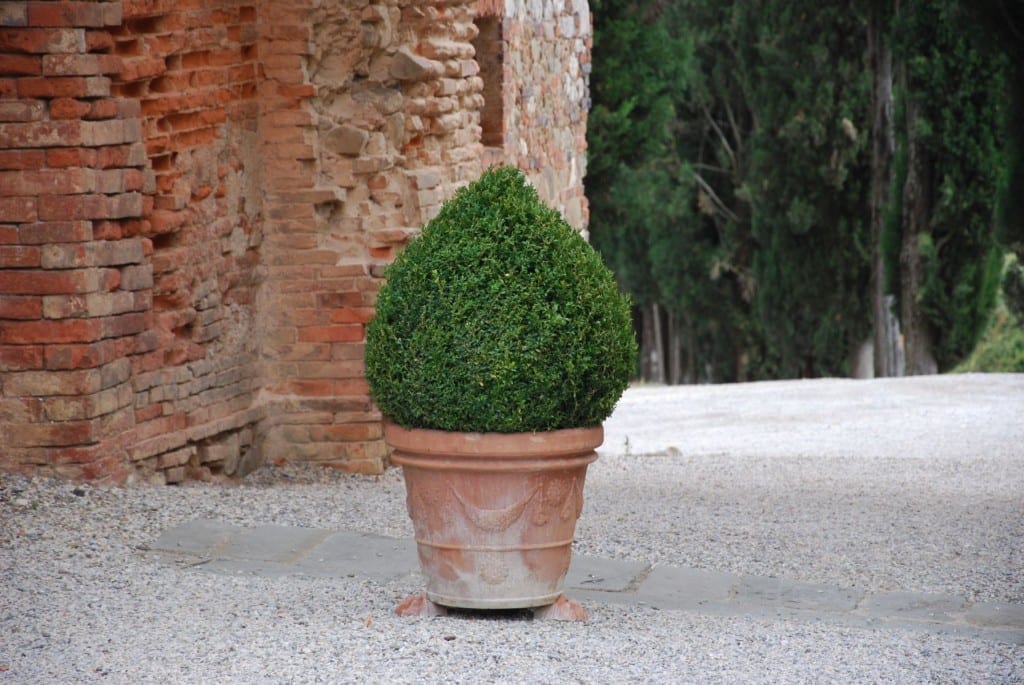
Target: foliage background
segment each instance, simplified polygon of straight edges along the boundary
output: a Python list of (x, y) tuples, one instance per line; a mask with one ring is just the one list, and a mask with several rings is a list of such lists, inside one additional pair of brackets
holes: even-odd
[[(872, 315), (872, 268), (885, 269), (879, 277), (910, 342), (908, 368), (952, 368), (969, 355), (993, 318), (1001, 278), (1008, 294), (1024, 277), (1019, 264), (1004, 270), (1004, 253), (1024, 253), (1021, 115), (1024, 111), (1024, 4), (993, 0), (968, 4), (947, 0), (857, 0), (823, 4), (808, 0), (737, 2), (710, 0), (591, 0), (595, 26), (587, 188), (591, 204), (591, 239), (635, 303), (634, 316), (642, 344), (637, 372), (643, 379), (667, 382), (708, 382), (850, 374), (854, 352), (880, 328)], [(884, 18), (881, 37), (892, 56), (892, 174), (881, 180), (889, 190), (885, 230), (874, 234), (870, 226), (871, 150), (873, 109), (884, 104), (872, 99), (872, 62), (867, 58), (871, 17)], [(884, 255), (882, 267), (872, 267), (872, 250)]]

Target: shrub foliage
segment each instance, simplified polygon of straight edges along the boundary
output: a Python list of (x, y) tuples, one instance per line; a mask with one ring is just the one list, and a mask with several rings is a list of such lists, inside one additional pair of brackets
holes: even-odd
[(556, 211), (543, 205), (518, 169), (503, 167), (490, 169), (477, 181), (459, 190), (389, 267), (367, 335), (366, 371), (373, 397), (387, 418), (406, 427), (485, 432), (528, 432), (597, 425), (610, 414), (633, 372), (636, 352), (628, 297), (619, 292), (612, 276), (595, 251)]

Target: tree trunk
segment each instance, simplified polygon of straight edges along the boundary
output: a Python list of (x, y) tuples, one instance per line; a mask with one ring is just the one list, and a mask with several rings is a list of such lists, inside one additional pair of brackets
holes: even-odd
[(680, 333), (680, 321), (675, 312), (669, 311), (669, 382), (673, 385), (678, 385), (683, 382), (683, 342)]
[[(920, 296), (924, 279), (924, 266), (921, 255), (920, 238), (927, 233), (932, 209), (931, 202), (930, 176), (927, 152), (918, 142), (915, 135), (917, 107), (908, 97), (906, 108), (907, 152), (907, 172), (902, 192), (902, 209), (903, 229), (900, 255), (901, 325), (904, 337), (906, 371), (907, 375), (925, 375), (937, 373), (937, 364), (932, 351), (932, 338), (928, 322), (921, 307)], [(906, 90), (905, 75), (902, 84)]]
[(653, 380), (656, 373), (655, 369), (657, 362), (657, 352), (654, 316), (654, 305), (640, 307), (641, 323), (641, 380), (649, 382)]
[(656, 303), (652, 303), (651, 307), (651, 311), (653, 322), (653, 330), (655, 341), (654, 347), (656, 363), (654, 366), (654, 375), (652, 380), (658, 383), (666, 384), (666, 367), (665, 338), (663, 328), (663, 320), (661, 307)]
[(893, 123), (893, 88), (892, 53), (886, 33), (891, 18), (884, 2), (872, 2), (867, 29), (868, 52), (872, 75), (871, 105), (872, 109), (872, 136), (870, 209), (872, 258), (871, 269), (871, 290), (873, 321), (874, 371), (876, 377), (891, 376), (896, 372), (888, 363), (893, 357), (892, 350), (886, 348), (891, 338), (886, 329), (889, 313), (886, 304), (885, 264), (882, 242), (885, 226), (885, 212), (890, 196), (892, 181), (892, 163), (895, 146)]
[(683, 320), (685, 329), (686, 353), (686, 363), (684, 381), (687, 384), (693, 384), (697, 382), (696, 353), (696, 334), (694, 325), (691, 316), (684, 313)]

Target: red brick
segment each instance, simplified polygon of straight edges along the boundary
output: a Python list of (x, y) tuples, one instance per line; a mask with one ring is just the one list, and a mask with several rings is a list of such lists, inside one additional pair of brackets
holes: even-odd
[[(211, 143), (219, 138), (219, 132), (217, 128), (207, 128), (171, 134), (171, 142), (177, 149), (182, 150), (202, 146)], [(314, 155), (310, 154), (306, 159), (312, 159)], [(311, 154), (314, 149), (309, 148)]]
[(106, 269), (100, 269), (100, 286), (99, 290), (106, 292), (107, 291), (111, 291), (119, 287), (121, 283), (121, 272), (115, 268), (108, 268)]
[(140, 333), (146, 329), (146, 315), (142, 313), (130, 313), (121, 315), (102, 318), (103, 325), (102, 329), (103, 333), (103, 337), (121, 337)]
[(41, 270), (6, 270), (0, 271), (0, 292), (8, 294), (22, 294), (37, 295), (92, 292), (97, 289), (98, 281), (98, 275), (95, 270), (86, 270), (53, 271)]
[(122, 14), (120, 3), (108, 2), (73, 2), (65, 0), (60, 2), (46, 1), (28, 2), (28, 23), (33, 26), (46, 27), (94, 27), (113, 26), (121, 23)]
[(45, 166), (46, 151), (42, 150), (0, 150), (0, 169), (37, 169)]
[(172, 434), (180, 434), (171, 439), (175, 443), (174, 447), (185, 442), (187, 438), (179, 433), (186, 428), (187, 420), (186, 414), (179, 413), (158, 418), (138, 424), (135, 434), (135, 442), (140, 442), (156, 436), (168, 436)]
[[(345, 287), (333, 287), (334, 292), (317, 293), (317, 306), (331, 309), (358, 306), (362, 304), (362, 293), (347, 291)], [(343, 282), (335, 285), (352, 287), (355, 283), (345, 283)]]
[(106, 31), (91, 30), (86, 32), (85, 39), (85, 52), (103, 52), (113, 49), (114, 45), (114, 40), (111, 34)]
[(43, 318), (50, 319), (61, 319), (82, 317), (89, 315), (86, 297), (80, 294), (75, 295), (49, 295), (44, 297), (43, 304)]
[(115, 315), (140, 310), (136, 305), (134, 293), (126, 291), (116, 291), (114, 292), (92, 293), (81, 295), (54, 295), (44, 296), (42, 302), (43, 318), (52, 319), (72, 318), (81, 316), (90, 317), (98, 317)]
[(101, 97), (110, 95), (110, 79), (102, 76), (77, 76), (73, 77), (32, 77), (19, 79), (17, 86), (19, 97)]
[(140, 263), (143, 258), (142, 240), (132, 239), (108, 241), (95, 244), (95, 265), (100, 266), (106, 266), (132, 264)]
[(33, 197), (0, 197), (0, 222), (10, 222), (21, 223), (34, 221), (38, 218), (37, 211), (37, 200)]
[(0, 371), (9, 371), (39, 369), (43, 369), (43, 347), (36, 345), (0, 345)]
[(37, 320), (42, 318), (42, 302), (40, 297), (4, 295), (0, 297), (0, 319), (10, 319)]
[(83, 117), (90, 111), (91, 107), (89, 103), (69, 98), (56, 98), (50, 104), (50, 115), (52, 119), (77, 119)]
[(298, 342), (338, 342), (361, 341), (364, 336), (363, 326), (356, 324), (340, 324), (338, 325), (312, 326), (298, 329)]
[(0, 268), (38, 268), (41, 264), (40, 251), (38, 247), (30, 246), (13, 245), (11, 246), (0, 246)]
[(97, 156), (100, 151), (91, 148), (69, 147), (51, 148), (46, 151), (46, 166), (59, 169), (73, 167), (93, 167), (97, 166)]
[(81, 141), (81, 123), (77, 121), (39, 121), (23, 123), (6, 123), (0, 124), (0, 148), (33, 148), (78, 145)]
[(177, 212), (164, 210), (154, 211), (149, 218), (152, 234), (158, 234), (172, 232), (179, 228), (188, 221), (189, 214), (183, 211)]
[(84, 419), (91, 419), (115, 412), (123, 407), (126, 397), (119, 396), (118, 389), (113, 388), (88, 395), (53, 396), (44, 398), (41, 403), (43, 414), (48, 421), (80, 421)]
[(95, 239), (100, 240), (116, 240), (127, 236), (122, 221), (116, 221), (98, 220), (93, 222), (93, 231)]
[(314, 442), (325, 442), (379, 439), (383, 437), (382, 425), (378, 422), (372, 423), (354, 423), (345, 425), (323, 426), (312, 426), (309, 430), (310, 439)]
[(132, 169), (125, 169), (121, 172), (123, 177), (124, 191), (144, 191), (146, 183), (146, 174), (142, 170)]
[(354, 308), (344, 308), (331, 311), (330, 316), (331, 323), (357, 323), (364, 324), (369, 322), (375, 316), (375, 310), (371, 307), (358, 307)]
[(98, 433), (98, 421), (94, 420), (84, 421), (53, 422), (23, 425), (16, 430), (9, 433), (8, 440), (10, 445), (16, 447), (25, 447), (44, 446), (49, 447), (82, 445), (95, 443), (99, 442)]
[(138, 193), (126, 193), (117, 195), (92, 194), (67, 196), (41, 196), (39, 203), (39, 218), (43, 220), (111, 219), (140, 216), (142, 211), (142, 196)]
[(119, 75), (120, 81), (129, 82), (159, 76), (167, 71), (167, 66), (166, 61), (162, 58), (135, 58), (125, 60)]
[(48, 76), (88, 76), (118, 73), (123, 67), (123, 61), (121, 57), (113, 55), (95, 54), (52, 54), (42, 56), (42, 74)]
[(54, 466), (59, 476), (72, 481), (85, 480), (91, 480), (100, 475), (106, 476), (110, 473), (105, 470), (98, 470), (104, 468), (99, 464), (106, 463), (107, 468), (113, 467), (109, 458), (104, 460), (99, 457), (105, 451), (104, 446), (99, 443), (93, 443), (88, 446), (61, 446), (57, 448), (47, 448), (50, 458), (47, 463)]
[(133, 143), (141, 140), (142, 134), (139, 119), (113, 119), (115, 120), (92, 121), (86, 121), (81, 124), (82, 145), (96, 146), (119, 145), (125, 143)]
[(0, 77), (0, 98), (9, 98), (14, 99), (17, 95), (17, 79)]
[(138, 167), (145, 166), (148, 160), (145, 147), (142, 143), (137, 142), (132, 144), (106, 146), (98, 149), (94, 164), (98, 168), (125, 167)]
[(86, 52), (86, 30), (79, 28), (7, 28), (0, 30), (0, 52), (18, 52), (38, 54), (77, 53)]
[(295, 380), (269, 387), (270, 392), (280, 394), (294, 394), (306, 397), (327, 397), (334, 394), (333, 381), (327, 380)]
[(19, 322), (9, 322), (0, 328), (0, 343), (9, 344), (64, 343), (91, 342), (102, 338), (102, 325), (98, 319), (71, 319), (70, 320)]
[(35, 370), (6, 375), (3, 390), (5, 395), (12, 397), (23, 396), (84, 395), (100, 391), (102, 378), (100, 369), (80, 369), (67, 371)]
[(83, 169), (52, 170), (48, 168), (37, 170), (0, 171), (0, 196), (20, 196), (82, 193), (91, 190), (92, 184)]
[(91, 103), (89, 112), (85, 116), (86, 119), (95, 120), (107, 119), (117, 117), (120, 111), (119, 101), (115, 99), (101, 99), (96, 100)]
[(98, 367), (110, 361), (109, 357), (108, 348), (101, 343), (91, 343), (87, 344), (68, 344), (48, 345), (44, 348), (44, 360), (45, 368), (53, 370), (59, 370), (82, 369)]
[(121, 271), (120, 287), (129, 291), (140, 291), (152, 288), (154, 284), (153, 271), (154, 267), (148, 263), (144, 265), (132, 266), (124, 267)]
[(11, 245), (19, 243), (18, 236), (18, 228), (14, 225), (0, 225), (0, 245)]
[(86, 221), (58, 221), (56, 222), (44, 222), (24, 224), (20, 227), (20, 242), (24, 244), (37, 244), (79, 242), (93, 240), (92, 222)]
[(136, 423), (141, 423), (155, 419), (163, 414), (163, 406), (159, 402), (136, 410), (135, 413), (135, 419)]
[(40, 58), (35, 56), (6, 54), (0, 54), (0, 73), (11, 75), (22, 75), (37, 76), (42, 74), (42, 63)]
[[(78, 468), (54, 466), (54, 471), (61, 477), (69, 477), (62, 473), (66, 469), (72, 469), (70, 478), (78, 478), (84, 480), (92, 480), (113, 485), (124, 485), (130, 474), (128, 467), (124, 464), (126, 458), (122, 453), (111, 455), (111, 448), (103, 443), (99, 443), (100, 448), (89, 452), (93, 455), (99, 454), (108, 456), (90, 461)], [(61, 448), (57, 454), (62, 455), (69, 452), (69, 448)], [(84, 452), (81, 447), (74, 448)], [(379, 469), (373, 473), (381, 473)]]
[[(105, 416), (109, 418), (114, 413), (124, 409), (126, 405), (132, 401), (132, 393), (130, 388), (123, 386), (119, 388), (113, 388), (88, 395), (61, 397), (47, 397), (41, 401), (43, 414), (49, 421), (78, 421)], [(105, 421), (100, 423), (102, 428), (106, 428)]]

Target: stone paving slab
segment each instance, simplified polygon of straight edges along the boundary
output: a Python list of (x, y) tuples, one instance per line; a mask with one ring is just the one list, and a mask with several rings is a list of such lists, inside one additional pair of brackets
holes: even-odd
[[(775, 578), (743, 576), (708, 570), (650, 565), (646, 563), (575, 555), (565, 582), (567, 594), (577, 600), (645, 606), (658, 610), (685, 610), (721, 615), (820, 621), (863, 627), (956, 633), (1024, 645), (1024, 605), (1004, 603), (967, 603), (963, 597), (906, 592), (866, 593), (860, 590)], [(245, 528), (208, 520), (193, 520), (165, 531), (145, 551), (159, 562), (190, 566), (202, 571), (229, 575), (347, 577), (389, 582), (408, 576), (411, 592), (419, 582), (415, 542), (350, 531), (330, 531), (271, 525)]]

